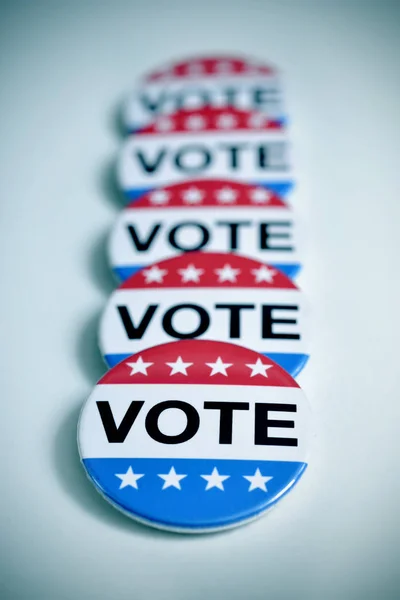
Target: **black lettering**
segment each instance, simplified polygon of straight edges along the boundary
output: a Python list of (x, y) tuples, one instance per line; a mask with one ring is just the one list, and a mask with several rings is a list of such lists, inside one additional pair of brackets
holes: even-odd
[(216, 304), (215, 307), (217, 309), (226, 309), (230, 311), (229, 335), (231, 339), (235, 339), (240, 338), (241, 333), (240, 320), (240, 311), (245, 310), (254, 309), (256, 305), (252, 304)]
[(189, 88), (187, 91), (183, 90), (176, 94), (176, 109), (179, 110), (184, 108), (188, 109), (188, 108), (192, 109), (199, 108), (212, 104), (211, 96), (207, 90), (201, 89)]
[(159, 305), (149, 305), (146, 310), (138, 326), (136, 327), (133, 322), (131, 318), (128, 310), (126, 306), (117, 306), (117, 309), (123, 324), (124, 328), (129, 340), (134, 340), (141, 339), (147, 328)]
[(271, 100), (275, 101), (278, 91), (272, 88), (265, 88), (260, 87), (253, 90), (253, 104), (255, 109), (259, 109), (264, 108), (270, 104), (271, 104)]
[(286, 142), (276, 141), (278, 142), (272, 142), (267, 145), (259, 146), (258, 151), (258, 166), (263, 169), (268, 170), (286, 171), (288, 167), (285, 162), (285, 156)]
[[(186, 252), (199, 250), (205, 246), (206, 246), (209, 241), (210, 236), (207, 228), (200, 224), (193, 222), (185, 222), (177, 225), (173, 227), (169, 233), (168, 238), (170, 245), (174, 248), (180, 251)], [(176, 236), (183, 227), (195, 227), (202, 233), (202, 237), (201, 241), (197, 244), (190, 247), (184, 247), (176, 241)]]
[(250, 406), (249, 403), (243, 402), (222, 402), (206, 401), (204, 404), (204, 409), (219, 410), (220, 414), (219, 443), (222, 444), (232, 444), (233, 416), (233, 410), (249, 410)]
[[(183, 171), (191, 173), (198, 173), (208, 167), (211, 162), (211, 155), (207, 148), (197, 145), (188, 145), (183, 147), (176, 153), (174, 161), (175, 161), (176, 167)], [(190, 160), (191, 156), (197, 157), (197, 161), (192, 165)], [(187, 160), (189, 157), (189, 163)]]
[(136, 153), (139, 163), (146, 173), (154, 173), (159, 167), (166, 154), (166, 149), (164, 148), (159, 151), (157, 157), (153, 161), (149, 161), (147, 157), (145, 157), (141, 150), (137, 150)]
[(292, 223), (288, 221), (276, 221), (274, 222), (266, 222), (260, 223), (260, 249), (263, 250), (288, 251), (293, 251), (293, 246), (277, 246), (275, 245), (271, 246), (269, 241), (271, 238), (280, 239), (290, 239), (290, 233), (272, 233), (269, 229), (274, 226), (285, 227), (291, 227)]
[[(198, 431), (200, 423), (200, 418), (195, 408), (186, 402), (175, 400), (167, 400), (159, 403), (151, 408), (148, 413), (145, 420), (145, 427), (148, 434), (154, 441), (164, 444), (178, 444), (183, 443), (191, 439)], [(158, 421), (161, 414), (167, 409), (179, 409), (185, 413), (187, 420), (185, 428), (180, 434), (174, 435), (167, 435), (161, 432), (158, 426)]]
[(165, 89), (159, 93), (158, 99), (153, 100), (145, 93), (139, 94), (139, 99), (142, 105), (148, 111), (152, 113), (157, 113), (161, 112), (162, 107), (165, 102), (166, 98)]
[(118, 428), (117, 427), (108, 401), (97, 401), (96, 403), (105, 432), (109, 443), (123, 443), (132, 427), (145, 401), (132, 401), (125, 414)]
[(234, 107), (236, 102), (236, 98), (238, 90), (235, 88), (227, 88), (222, 90), (223, 93), (225, 97), (225, 105)]
[(230, 165), (228, 162), (228, 167), (233, 168), (231, 169), (235, 170), (239, 168), (239, 151), (244, 149), (247, 145), (246, 143), (241, 143), (243, 144), (238, 144), (234, 146), (232, 146), (225, 144), (221, 144), (220, 147), (227, 150), (228, 152), (228, 156), (230, 159)]
[[(206, 310), (200, 306), (195, 304), (179, 304), (174, 306), (173, 306), (165, 312), (162, 322), (163, 330), (170, 336), (179, 339), (191, 339), (199, 336), (206, 332), (210, 324), (210, 318)], [(172, 322), (174, 316), (178, 311), (187, 309), (194, 310), (200, 316), (198, 328), (189, 333), (185, 333), (179, 332), (173, 327)]]
[(262, 305), (262, 339), (287, 339), (300, 340), (300, 334), (282, 333), (274, 333), (272, 330), (273, 324), (277, 323), (286, 324), (297, 324), (297, 319), (274, 319), (272, 316), (272, 310), (281, 310), (298, 311), (298, 306), (294, 305)]
[(264, 169), (268, 169), (269, 168), (268, 161), (268, 147), (266, 146), (260, 146), (258, 150), (259, 164), (260, 168)]
[(228, 222), (224, 221), (219, 221), (215, 223), (218, 226), (227, 226), (230, 230), (230, 242), (228, 242), (230, 250), (237, 250), (239, 246), (238, 235), (240, 226), (251, 226), (251, 221)]
[(254, 441), (255, 445), (291, 446), (298, 446), (298, 438), (269, 437), (268, 432), (268, 428), (288, 428), (293, 429), (295, 425), (294, 421), (284, 420), (277, 420), (269, 419), (269, 411), (282, 412), (297, 412), (297, 406), (293, 404), (255, 403), (255, 434)]
[(127, 229), (128, 229), (131, 239), (137, 251), (140, 252), (147, 251), (153, 242), (159, 230), (160, 230), (161, 224), (158, 223), (154, 225), (153, 229), (150, 232), (147, 239), (140, 240), (138, 236), (134, 225), (128, 225)]

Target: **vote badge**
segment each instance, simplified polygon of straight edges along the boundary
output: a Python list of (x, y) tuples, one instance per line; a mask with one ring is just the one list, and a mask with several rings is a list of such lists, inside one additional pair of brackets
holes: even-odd
[(78, 441), (81, 459), (87, 474), (99, 492), (115, 507), (134, 519), (158, 528), (183, 532), (208, 532), (237, 526), (258, 517), (281, 499), (298, 481), (306, 470), (310, 432), (310, 410), (304, 394), (294, 379), (273, 361), (247, 348), (217, 341), (191, 340), (166, 344), (144, 350), (118, 364), (100, 380), (82, 410), (78, 428)]
[(261, 262), (235, 254), (193, 252), (184, 254), (156, 263), (137, 272), (120, 285), (110, 297), (100, 322), (99, 344), (106, 363), (111, 367), (144, 348), (160, 343), (183, 339), (205, 338), (242, 344), (270, 357), (293, 376), (300, 372), (308, 358), (307, 327), (307, 307), (302, 293), (284, 273)]
[(182, 109), (197, 110), (206, 106), (223, 107), (231, 106), (235, 108), (261, 111), (271, 119), (283, 122), (284, 112), (279, 75), (276, 69), (270, 66), (253, 61), (232, 57), (209, 57), (207, 58), (198, 58), (171, 64), (162, 69), (151, 73), (141, 81), (129, 94), (123, 107), (123, 119), (126, 130), (131, 133), (148, 125), (159, 115), (171, 113)]
[(185, 252), (200, 250), (238, 252), (268, 263), (282, 271), (292, 278), (299, 272), (300, 266), (297, 245), (297, 232), (292, 210), (279, 196), (266, 188), (225, 180), (204, 180), (187, 181), (151, 191), (129, 205), (121, 212), (110, 237), (109, 248), (110, 263), (119, 280), (124, 280), (141, 268), (157, 261)]
[(287, 136), (280, 122), (270, 120), (260, 112), (240, 110), (231, 107), (220, 109), (209, 107), (199, 110), (180, 110), (171, 115), (160, 116), (149, 125), (136, 134), (128, 136), (122, 147), (118, 162), (118, 182), (128, 199), (133, 200), (155, 188), (173, 184), (192, 178), (223, 178), (267, 186), (280, 195), (285, 195), (292, 187), (292, 173)]

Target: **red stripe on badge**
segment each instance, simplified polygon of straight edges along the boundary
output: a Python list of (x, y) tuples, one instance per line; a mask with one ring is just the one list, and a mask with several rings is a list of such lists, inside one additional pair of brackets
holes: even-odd
[(221, 208), (239, 206), (281, 208), (289, 209), (288, 204), (274, 192), (264, 187), (223, 179), (202, 179), (200, 180), (191, 180), (155, 189), (143, 195), (137, 200), (131, 202), (127, 207), (136, 209), (153, 207), (160, 208), (217, 206)]
[(164, 79), (205, 77), (214, 76), (219, 77), (224, 76), (247, 75), (272, 75), (276, 73), (276, 69), (269, 65), (259, 63), (241, 58), (229, 56), (218, 56), (214, 57), (199, 57), (175, 63), (168, 67), (152, 71), (146, 78), (145, 81), (159, 81)]
[(208, 106), (203, 108), (194, 110), (189, 110), (183, 109), (168, 115), (160, 115), (149, 125), (137, 131), (135, 135), (184, 133), (189, 133), (193, 134), (202, 132), (219, 131), (279, 131), (284, 129), (280, 122), (271, 120), (267, 116), (260, 112), (248, 110), (243, 110), (232, 107), (219, 108)]
[(264, 263), (239, 255), (231, 253), (201, 252), (189, 252), (178, 256), (155, 263), (137, 272), (120, 285), (118, 289), (169, 288), (256, 288), (293, 289), (298, 290), (297, 286), (282, 272)]
[(216, 341), (195, 339), (178, 341), (160, 345), (141, 351), (124, 360), (105, 374), (98, 384), (179, 384), (264, 386), (300, 388), (295, 380), (284, 370), (269, 358), (249, 349), (229, 343)]

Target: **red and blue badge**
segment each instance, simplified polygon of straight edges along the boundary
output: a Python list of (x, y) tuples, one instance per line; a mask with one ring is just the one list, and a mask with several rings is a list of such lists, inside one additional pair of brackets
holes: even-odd
[(301, 371), (308, 359), (308, 308), (302, 292), (284, 273), (262, 262), (235, 254), (208, 252), (190, 252), (151, 265), (137, 272), (120, 285), (110, 297), (100, 322), (99, 341), (101, 351), (107, 364), (111, 367), (144, 348), (160, 343), (183, 339), (204, 338), (237, 343), (253, 349), (269, 357), (294, 376)]
[(128, 199), (132, 201), (152, 189), (169, 185), (193, 178), (217, 178), (235, 180), (268, 187), (278, 194), (284, 196), (292, 188), (293, 176), (290, 155), (290, 147), (285, 130), (279, 121), (272, 121), (260, 112), (240, 110), (229, 107), (221, 109), (209, 107), (198, 110), (182, 110), (170, 115), (162, 115), (135, 134), (128, 137), (122, 147), (118, 163), (118, 182)]
[(131, 133), (148, 125), (158, 116), (175, 112), (182, 109), (191, 110), (198, 110), (208, 106), (219, 108), (233, 107), (240, 109), (260, 111), (270, 119), (283, 123), (285, 114), (282, 99), (282, 92), (277, 68), (254, 61), (231, 57), (209, 57), (207, 58), (196, 58), (178, 63), (173, 63), (149, 74), (129, 93), (124, 104), (123, 119), (126, 130)]
[(266, 262), (292, 278), (296, 276), (300, 269), (296, 220), (292, 210), (276, 193), (266, 188), (233, 181), (217, 179), (209, 180), (203, 179), (187, 181), (151, 191), (130, 204), (122, 211), (112, 231), (109, 243), (109, 255), (111, 266), (119, 279), (124, 280), (141, 268), (150, 264), (181, 253), (194, 251), (237, 252), (258, 260)]
[(149, 348), (125, 359), (107, 373), (98, 383), (83, 408), (78, 426), (78, 444), (83, 467), (94, 485), (107, 501), (133, 519), (158, 528), (189, 533), (209, 532), (234, 527), (255, 519), (281, 500), (301, 478), (307, 466), (310, 431), (310, 409), (302, 391), (291, 376), (269, 358), (243, 347), (216, 341), (188, 340)]

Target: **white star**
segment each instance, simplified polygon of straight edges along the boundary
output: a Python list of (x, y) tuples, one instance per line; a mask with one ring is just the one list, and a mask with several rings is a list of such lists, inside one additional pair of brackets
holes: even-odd
[(257, 363), (250, 364), (246, 364), (246, 366), (252, 370), (250, 377), (253, 377), (257, 375), (261, 375), (267, 378), (268, 376), (266, 372), (269, 369), (273, 367), (273, 365), (269, 365), (263, 364), (260, 358), (258, 358), (256, 362)]
[(267, 119), (264, 114), (259, 113), (255, 113), (250, 116), (248, 121), (248, 125), (253, 128), (261, 128), (267, 123)]
[(254, 275), (256, 283), (264, 282), (271, 283), (273, 282), (273, 278), (277, 273), (277, 271), (268, 267), (264, 265), (256, 269), (251, 269), (251, 273)]
[(250, 191), (250, 197), (252, 202), (259, 204), (263, 204), (267, 203), (270, 199), (271, 195), (269, 191), (263, 188), (257, 188), (255, 189)]
[(227, 376), (227, 374), (226, 370), (231, 367), (233, 363), (223, 363), (221, 357), (218, 357), (215, 363), (205, 363), (206, 365), (212, 369), (209, 375), (210, 377), (215, 375), (216, 374), (221, 374), (225, 376)]
[(206, 122), (204, 118), (200, 115), (192, 115), (186, 119), (185, 123), (185, 127), (190, 130), (200, 130), (205, 128)]
[(230, 477), (231, 476), (225, 475), (220, 475), (216, 467), (215, 467), (210, 475), (201, 475), (201, 477), (207, 481), (207, 485), (205, 489), (206, 491), (215, 487), (219, 489), (224, 491), (223, 481), (224, 481)]
[(196, 268), (194, 264), (189, 264), (186, 268), (182, 269), (178, 269), (178, 273), (182, 276), (181, 282), (187, 282), (192, 281), (198, 283), (200, 280), (201, 275), (204, 273), (204, 269), (198, 268)]
[(168, 203), (170, 197), (170, 193), (164, 190), (160, 189), (155, 191), (150, 194), (150, 202), (153, 204), (160, 205)]
[(250, 484), (248, 491), (250, 492), (256, 489), (260, 489), (266, 492), (268, 491), (265, 485), (265, 483), (272, 479), (272, 477), (268, 477), (262, 476), (262, 475), (260, 471), (258, 467), (253, 476), (242, 476), (251, 483)]
[(220, 115), (217, 120), (217, 126), (222, 129), (232, 129), (237, 126), (237, 120), (235, 116), (231, 114), (227, 113)]
[(228, 281), (232, 282), (236, 282), (237, 275), (241, 272), (241, 270), (232, 268), (230, 264), (225, 264), (223, 268), (213, 270), (218, 276), (218, 281), (221, 282)]
[(174, 363), (164, 363), (168, 366), (172, 368), (171, 369), (170, 376), (179, 373), (186, 375), (187, 375), (187, 368), (188, 368), (194, 364), (192, 363), (184, 363), (181, 356), (179, 356)]
[(135, 361), (137, 362), (130, 362), (125, 364), (130, 367), (131, 371), (130, 375), (134, 375), (138, 373), (141, 373), (147, 376), (147, 369), (155, 363), (149, 362), (144, 362), (141, 356)]
[(164, 480), (164, 483), (162, 488), (163, 490), (168, 488), (169, 487), (174, 487), (180, 490), (182, 490), (179, 481), (188, 476), (185, 474), (177, 474), (173, 466), (171, 468), (168, 474), (158, 474), (158, 476)]
[(233, 189), (229, 187), (228, 187), (223, 188), (219, 189), (221, 190), (217, 190), (216, 195), (218, 202), (225, 204), (230, 203), (234, 203), (236, 200), (237, 196), (237, 192)]
[(200, 190), (200, 189), (193, 186), (183, 191), (182, 194), (183, 201), (189, 204), (196, 204), (201, 203), (204, 196), (204, 192)]
[(148, 269), (142, 271), (144, 278), (145, 276), (146, 283), (151, 283), (153, 282), (162, 283), (164, 276), (169, 272), (165, 269), (161, 269), (156, 265), (154, 265), (154, 266)]
[(138, 489), (137, 479), (143, 478), (144, 474), (135, 474), (133, 471), (131, 466), (130, 466), (125, 474), (116, 474), (114, 475), (120, 479), (122, 483), (120, 484), (119, 489), (122, 489), (129, 486)]
[(173, 120), (167, 117), (162, 117), (158, 119), (157, 118), (155, 125), (156, 130), (162, 132), (167, 132), (172, 130), (173, 128), (174, 130), (174, 124)]

